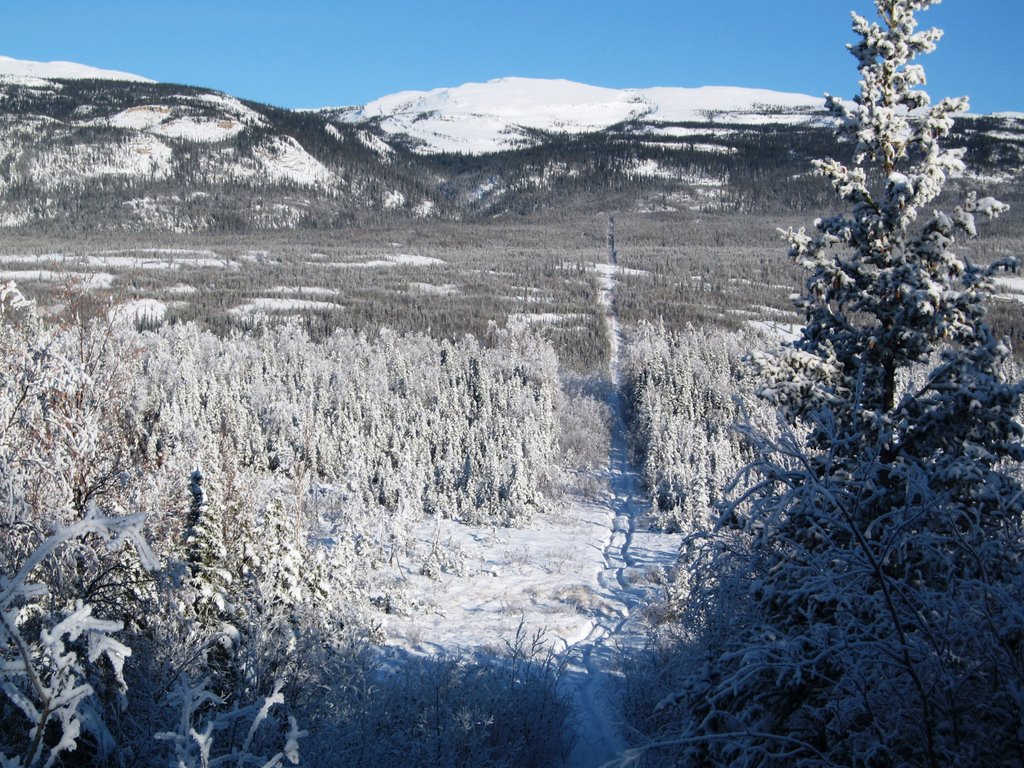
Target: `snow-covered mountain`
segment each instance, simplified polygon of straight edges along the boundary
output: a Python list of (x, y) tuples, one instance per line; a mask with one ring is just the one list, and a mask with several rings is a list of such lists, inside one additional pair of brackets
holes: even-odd
[[(811, 159), (848, 151), (837, 147), (820, 98), (806, 95), (729, 87), (612, 89), (565, 81), (509, 78), (430, 91), (392, 94), (361, 107), (294, 111), (240, 99), (210, 89), (153, 82), (137, 76), (68, 63), (37, 63), (0, 57), (0, 229), (17, 227), (193, 230), (338, 226), (396, 216), (460, 219), (553, 212), (718, 210), (766, 213), (810, 205), (828, 190), (808, 172)], [(1024, 122), (1013, 115), (959, 120), (955, 140), (968, 151), (968, 167), (996, 184), (1017, 184), (1024, 166)]]
[(113, 70), (101, 69), (78, 63), (61, 61), (39, 62), (15, 59), (7, 56), (0, 56), (0, 77), (9, 78), (67, 79), (71, 80), (90, 79), (153, 83), (153, 80), (134, 74)]
[(731, 87), (612, 89), (568, 81), (512, 77), (427, 91), (406, 91), (382, 97), (357, 110), (347, 110), (339, 116), (348, 121), (375, 119), (387, 134), (410, 137), (417, 152), (460, 152), (476, 154), (501, 151), (539, 142), (536, 132), (557, 133), (583, 133), (603, 130), (620, 123), (638, 121), (646, 124), (715, 121), (745, 124), (806, 122), (820, 117), (823, 98), (799, 94)]

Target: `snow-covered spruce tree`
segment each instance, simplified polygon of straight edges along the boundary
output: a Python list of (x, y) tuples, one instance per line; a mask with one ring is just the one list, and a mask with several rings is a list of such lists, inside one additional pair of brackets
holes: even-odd
[(801, 302), (807, 320), (801, 336), (779, 354), (755, 358), (765, 382), (760, 394), (777, 405), (786, 428), (778, 439), (749, 430), (759, 456), (735, 482), (733, 498), (723, 509), (722, 529), (698, 561), (685, 621), (694, 641), (688, 682), (661, 710), (673, 712), (673, 761), (743, 766), (906, 765), (1024, 765), (1024, 537), (1019, 462), (1024, 454), (1017, 415), (1022, 389), (1002, 374), (1008, 349), (984, 323), (984, 303), (996, 265), (976, 266), (957, 254), (957, 241), (975, 236), (975, 213), (995, 216), (1006, 206), (972, 194), (951, 213), (923, 213), (942, 189), (948, 173), (962, 169), (959, 154), (939, 148), (964, 100), (929, 103), (916, 57), (933, 49), (940, 31), (917, 31), (915, 14), (934, 4), (933, 0), (876, 0), (880, 23), (853, 15), (862, 90), (852, 103), (827, 100), (843, 134), (856, 142), (852, 165), (829, 159), (816, 163), (850, 213), (817, 220), (814, 232), (787, 231), (791, 255), (811, 272)]

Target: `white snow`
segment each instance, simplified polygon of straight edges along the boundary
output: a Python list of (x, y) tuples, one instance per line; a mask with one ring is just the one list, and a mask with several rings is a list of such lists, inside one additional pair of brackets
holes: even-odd
[(194, 286), (186, 284), (180, 284), (164, 289), (164, 292), (173, 295), (191, 295), (197, 293), (198, 289)]
[(145, 134), (134, 134), (124, 143), (55, 145), (42, 150), (32, 158), (28, 170), (29, 178), (45, 186), (66, 183), (69, 177), (79, 177), (88, 179), (109, 176), (122, 176), (164, 178), (170, 173), (172, 149), (155, 137)]
[[(591, 268), (600, 274), (606, 282), (614, 279), (614, 275), (648, 276), (651, 274), (649, 271), (640, 269), (625, 267), (618, 265), (612, 265), (608, 263), (597, 263), (592, 265), (588, 265), (588, 269)], [(564, 268), (575, 268), (574, 264), (570, 262), (566, 262)]]
[(101, 69), (81, 64), (63, 61), (37, 62), (0, 56), (0, 76), (27, 77), (49, 79), (102, 79), (153, 83), (153, 80), (137, 75), (120, 71)]
[(298, 299), (270, 298), (257, 298), (228, 310), (230, 314), (239, 315), (251, 314), (259, 311), (267, 312), (309, 311), (314, 310), (336, 310), (341, 309), (341, 305), (329, 302)]
[(27, 282), (45, 282), (79, 284), (86, 289), (107, 289), (111, 287), (115, 279), (113, 274), (100, 272), (92, 273), (68, 271), (38, 270), (0, 270), (0, 279), (7, 280), (13, 280), (18, 283)]
[[(379, 137), (365, 130), (358, 132), (357, 137), (362, 144), (377, 154), (386, 161), (390, 161), (394, 154), (394, 149)], [(338, 133), (336, 127), (334, 132)]]
[(452, 284), (442, 284), (438, 285), (424, 282), (409, 282), (409, 292), (438, 295), (452, 295), (460, 292), (459, 286)]
[(382, 129), (392, 134), (404, 134), (422, 142), (419, 152), (450, 152), (485, 153), (510, 148), (527, 141), (525, 128), (572, 133), (596, 131), (627, 120), (666, 121), (702, 121), (719, 118), (741, 123), (804, 122), (813, 118), (804, 112), (821, 108), (822, 98), (790, 93), (730, 87), (615, 89), (587, 85), (564, 80), (507, 78), (427, 91), (408, 91), (386, 96), (342, 117), (348, 121), (380, 117)]
[(167, 305), (163, 302), (150, 298), (143, 298), (119, 304), (109, 310), (108, 317), (112, 323), (129, 326), (140, 320), (161, 321), (166, 315)]
[[(143, 105), (127, 109), (107, 119), (102, 119), (98, 122), (117, 127), (142, 131), (165, 137), (206, 143), (226, 140), (238, 134), (248, 125), (260, 125), (265, 122), (259, 114), (232, 97), (219, 94), (202, 94), (197, 96), (179, 97), (175, 100), (182, 105)], [(215, 106), (221, 114), (214, 116), (203, 116), (191, 114), (195, 108), (188, 105), (198, 103)]]
[(214, 119), (180, 118), (162, 124), (152, 129), (154, 133), (171, 138), (183, 139), (196, 142), (208, 143), (226, 140), (238, 134), (244, 129), (244, 125), (240, 122), (228, 119)]
[(342, 267), (358, 267), (362, 268), (369, 267), (375, 268), (380, 267), (405, 266), (421, 267), (436, 266), (446, 264), (442, 259), (414, 254), (393, 254), (364, 261), (352, 262), (332, 262), (327, 266)]
[(642, 160), (636, 159), (624, 168), (627, 174), (634, 177), (661, 178), (677, 178), (681, 175), (676, 169), (663, 167), (655, 160), (651, 159)]
[(994, 278), (994, 283), (999, 286), (1006, 288), (1012, 291), (1024, 293), (1024, 277), (1009, 275), (999, 275)]
[(157, 126), (169, 117), (172, 111), (170, 107), (158, 105), (145, 105), (127, 109), (111, 117), (106, 121), (110, 126), (138, 130), (146, 130)]
[(802, 330), (802, 324), (789, 322), (780, 322), (772, 320), (748, 320), (747, 324), (751, 327), (770, 337), (783, 341), (793, 341), (800, 337)]
[(8, 228), (21, 226), (32, 220), (32, 213), (27, 209), (7, 211), (0, 211), (0, 228)]
[(255, 164), (248, 163), (233, 165), (232, 169), (236, 176), (243, 178), (263, 177), (270, 181), (288, 181), (305, 186), (329, 186), (335, 181), (332, 172), (305, 150), (298, 141), (289, 136), (274, 136), (254, 149)]
[(519, 325), (546, 324), (554, 324), (566, 320), (581, 319), (586, 315), (569, 313), (552, 313), (513, 313), (508, 316), (508, 325), (512, 326)]
[(434, 202), (430, 200), (424, 200), (417, 204), (413, 210), (414, 216), (421, 218), (427, 218), (434, 214), (435, 208)]
[(336, 296), (341, 293), (336, 289), (321, 287), (310, 287), (304, 286), (298, 287), (280, 286), (276, 286), (266, 290), (267, 293), (284, 296)]
[[(682, 536), (642, 530), (637, 521), (651, 505), (636, 467), (632, 464), (626, 438), (625, 404), (617, 394), (610, 394), (612, 443), (607, 468), (601, 473), (606, 489), (585, 499), (570, 496), (558, 501), (550, 514), (540, 515), (525, 528), (482, 530), (447, 520), (423, 523), (418, 532), (421, 547), (435, 540), (448, 554), (461, 554), (464, 574), (443, 573), (434, 580), (405, 568), (403, 586), (412, 609), (383, 617), (390, 644), (425, 654), (474, 650), (491, 651), (513, 636), (521, 622), (528, 636), (541, 629), (555, 650), (568, 654), (563, 690), (572, 695), (579, 717), (579, 740), (565, 764), (570, 768), (589, 768), (613, 761), (627, 745), (615, 699), (619, 649), (641, 647), (649, 634), (642, 614), (660, 592), (667, 570), (675, 563)], [(621, 382), (618, 359), (623, 337), (614, 306), (617, 270), (603, 264), (601, 298), (612, 339), (612, 379)]]
[(386, 193), (383, 200), (383, 207), (390, 210), (400, 208), (404, 206), (406, 201), (405, 195), (401, 192), (397, 190), (391, 190)]
[(58, 264), (68, 266), (92, 266), (119, 269), (160, 270), (179, 269), (184, 267), (193, 268), (223, 268), (232, 266), (232, 262), (208, 250), (171, 249), (160, 248), (105, 251), (86, 254), (65, 254), (57, 253), (0, 255), (0, 264)]
[(264, 118), (259, 113), (242, 103), (239, 99), (220, 93), (207, 93), (189, 97), (190, 100), (212, 105), (222, 111), (235, 117), (242, 122), (251, 125), (261, 125), (265, 123)]

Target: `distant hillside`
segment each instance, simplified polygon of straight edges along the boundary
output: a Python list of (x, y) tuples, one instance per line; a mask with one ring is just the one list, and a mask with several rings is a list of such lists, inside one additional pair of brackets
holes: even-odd
[[(85, 230), (189, 232), (341, 227), (396, 218), (466, 219), (524, 215), (557, 216), (600, 210), (644, 211), (701, 210), (760, 213), (818, 208), (827, 197), (820, 181), (809, 174), (811, 158), (850, 153), (835, 146), (827, 118), (811, 96), (732, 88), (612, 90), (573, 83), (513, 78), (434, 91), (395, 94), (362, 107), (296, 111), (245, 101), (209, 89), (149, 82), (136, 76), (65, 63), (39, 64), (0, 58), (0, 227), (67, 233)], [(962, 119), (956, 139), (967, 150), (970, 169), (1013, 201), (1020, 196), (1020, 171), (1024, 164), (1024, 121), (1018, 115)]]

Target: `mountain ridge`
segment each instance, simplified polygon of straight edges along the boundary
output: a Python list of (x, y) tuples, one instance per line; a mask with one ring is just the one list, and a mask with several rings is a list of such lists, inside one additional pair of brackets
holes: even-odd
[(531, 131), (582, 133), (603, 130), (623, 122), (685, 122), (704, 119), (717, 113), (728, 114), (730, 122), (760, 123), (818, 119), (825, 99), (802, 94), (728, 86), (626, 88), (616, 89), (559, 79), (508, 77), (423, 91), (403, 91), (381, 97), (360, 108), (344, 111), (342, 118), (351, 121), (375, 119), (387, 134), (410, 137), (420, 152), (461, 152), (483, 154), (521, 146)]
[(44, 79), (48, 80), (65, 79), (93, 79), (136, 82), (156, 83), (156, 81), (139, 75), (121, 71), (98, 68), (74, 62), (62, 61), (39, 62), (27, 60), (22, 60), (0, 55), (0, 76)]
[[(846, 154), (833, 137), (832, 121), (814, 96), (734, 87), (611, 89), (568, 81), (509, 78), (430, 91), (404, 91), (358, 107), (288, 110), (199, 87), (93, 77), (99, 70), (81, 68), (77, 79), (0, 74), (0, 228), (151, 230), (189, 231), (342, 227), (397, 216), (458, 220), (610, 210), (657, 212), (717, 210), (756, 214), (801, 210), (820, 204), (826, 190), (810, 172), (812, 159)], [(958, 120), (954, 141), (971, 153), (968, 166), (989, 181), (1018, 188), (1024, 163), (1024, 121), (1009, 116)]]

